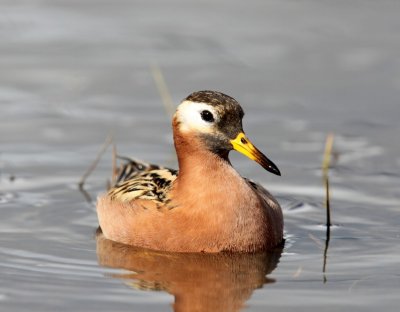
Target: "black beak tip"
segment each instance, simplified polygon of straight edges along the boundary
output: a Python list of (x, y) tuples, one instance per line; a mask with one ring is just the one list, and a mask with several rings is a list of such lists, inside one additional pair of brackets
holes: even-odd
[(268, 158), (266, 162), (264, 162), (263, 167), (268, 171), (278, 176), (281, 176), (281, 173), (277, 166), (270, 160)]
[(275, 166), (270, 166), (268, 171), (269, 171), (274, 174), (278, 176), (281, 176), (281, 173), (279, 169)]

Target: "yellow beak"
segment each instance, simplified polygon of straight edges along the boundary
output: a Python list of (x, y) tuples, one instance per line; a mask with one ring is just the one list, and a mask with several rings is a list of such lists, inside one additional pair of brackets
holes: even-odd
[(257, 149), (245, 135), (243, 132), (240, 132), (235, 139), (230, 141), (234, 149), (260, 164), (263, 168), (272, 173), (280, 176), (281, 174), (279, 170), (275, 164), (270, 160), (261, 152)]

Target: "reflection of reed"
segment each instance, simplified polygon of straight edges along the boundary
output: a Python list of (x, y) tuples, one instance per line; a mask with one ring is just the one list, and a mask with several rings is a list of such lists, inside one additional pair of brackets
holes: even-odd
[(137, 289), (152, 290), (164, 290), (176, 297), (173, 305), (174, 311), (239, 311), (244, 306), (244, 302), (250, 297), (254, 289), (259, 288), (268, 283), (273, 283), (275, 280), (265, 277), (275, 269), (281, 255), (282, 247), (267, 253), (246, 254), (242, 253), (218, 253), (214, 254), (198, 253), (171, 253), (155, 251), (124, 245), (105, 239), (100, 230), (97, 235), (97, 254), (99, 264), (103, 266), (124, 269), (132, 272), (127, 273), (115, 274), (111, 277), (128, 280), (126, 284)]
[[(323, 267), (323, 272), (325, 275), (326, 271), (327, 257), (328, 247), (329, 249), (330, 233), (331, 220), (330, 217), (330, 207), (329, 186), (329, 180), (328, 175), (324, 175), (324, 181), (326, 193), (326, 198), (325, 200), (327, 213), (326, 228), (326, 236), (324, 252), (323, 260), (324, 258)], [(326, 282), (326, 277), (324, 274), (324, 282)]]

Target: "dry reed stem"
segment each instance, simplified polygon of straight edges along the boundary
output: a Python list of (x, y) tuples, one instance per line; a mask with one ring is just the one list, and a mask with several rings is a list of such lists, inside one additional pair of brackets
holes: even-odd
[(116, 181), (118, 172), (117, 165), (117, 155), (116, 146), (114, 142), (112, 145), (112, 170), (111, 185), (114, 185)]
[(165, 109), (168, 115), (172, 118), (173, 115), (175, 110), (175, 106), (168, 88), (162, 72), (160, 67), (156, 64), (155, 63), (151, 65), (151, 72), (158, 91)]
[(329, 133), (327, 136), (325, 144), (324, 156), (323, 158), (322, 167), (323, 173), (327, 175), (330, 166), (332, 151), (333, 146), (334, 134), (333, 133)]
[(297, 278), (300, 277), (301, 273), (302, 275), (303, 267), (301, 266), (299, 266), (292, 276), (293, 278)]
[(98, 163), (110, 144), (113, 142), (113, 138), (111, 134), (109, 134), (106, 139), (92, 164), (91, 164), (87, 170), (83, 175), (80, 180), (78, 184), (80, 190), (81, 189), (82, 191), (85, 182), (90, 175), (95, 169), (97, 167)]

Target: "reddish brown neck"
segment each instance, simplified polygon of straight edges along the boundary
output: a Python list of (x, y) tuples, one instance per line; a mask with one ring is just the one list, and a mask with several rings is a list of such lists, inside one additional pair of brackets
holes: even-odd
[(227, 168), (234, 170), (231, 166), (228, 157), (228, 152), (224, 155), (218, 155), (210, 151), (206, 148), (200, 138), (191, 132), (183, 133), (179, 131), (179, 126), (174, 118), (173, 126), (175, 147), (178, 159), (179, 167), (179, 176), (178, 178), (181, 186), (184, 184), (192, 185), (196, 182), (201, 183), (207, 181), (211, 182), (211, 180), (220, 179), (223, 171)]

